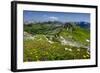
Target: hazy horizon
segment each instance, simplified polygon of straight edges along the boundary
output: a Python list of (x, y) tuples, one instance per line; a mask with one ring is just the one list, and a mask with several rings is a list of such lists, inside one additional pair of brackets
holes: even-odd
[(42, 22), (55, 21), (64, 22), (62, 23), (67, 22), (86, 22), (90, 23), (90, 14), (88, 13), (76, 13), (62, 12), (54, 12), (40, 11), (28, 11), (24, 10), (23, 13), (23, 21), (24, 23), (35, 22)]

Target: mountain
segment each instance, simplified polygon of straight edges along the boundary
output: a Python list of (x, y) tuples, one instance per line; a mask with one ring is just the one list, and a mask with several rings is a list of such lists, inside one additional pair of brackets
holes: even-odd
[(86, 22), (72, 22), (62, 23), (57, 21), (55, 22), (51, 21), (49, 22), (33, 23), (25, 25), (24, 26), (24, 61), (40, 61), (57, 60), (63, 60), (80, 59), (90, 59), (90, 33), (87, 29), (89, 28), (90, 24)]
[(91, 23), (82, 21), (80, 22), (67, 22), (55, 21), (48, 21), (46, 22), (35, 22), (31, 23), (33, 22), (28, 23), (24, 23), (24, 25), (28, 25), (39, 24), (47, 25), (48, 23), (48, 25), (57, 26), (64, 26), (65, 27), (70, 24), (71, 25), (76, 26), (80, 26), (81, 28), (90, 29), (90, 24)]
[(88, 22), (78, 22), (77, 25), (83, 28), (90, 29), (90, 23)]

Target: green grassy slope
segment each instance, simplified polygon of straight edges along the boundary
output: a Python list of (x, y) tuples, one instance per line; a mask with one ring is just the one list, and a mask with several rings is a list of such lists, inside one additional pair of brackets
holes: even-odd
[[(33, 35), (34, 39), (24, 39), (24, 62), (35, 61), (40, 61), (57, 60), (64, 60), (81, 59), (89, 59), (90, 57), (90, 53), (87, 49), (86, 47), (89, 46), (90, 42), (85, 41), (88, 40), (86, 39), (90, 40), (90, 32), (87, 30), (78, 26), (75, 26), (70, 28), (61, 26), (57, 26), (45, 24), (43, 25), (39, 24), (35, 24), (30, 26), (25, 25), (24, 28), (24, 32), (31, 33), (29, 34)], [(76, 46), (79, 45), (81, 46)], [(73, 45), (74, 43), (74, 47)], [(64, 43), (66, 44), (63, 44)]]

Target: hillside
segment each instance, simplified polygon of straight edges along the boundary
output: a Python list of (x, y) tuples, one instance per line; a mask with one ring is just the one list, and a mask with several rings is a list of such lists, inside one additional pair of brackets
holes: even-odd
[(90, 31), (88, 29), (89, 27), (86, 28), (86, 26), (89, 26), (89, 23), (88, 25), (84, 25), (84, 27), (82, 27), (83, 25), (78, 24), (80, 23), (71, 23), (73, 22), (63, 23), (59, 22), (55, 21), (57, 22), (51, 22), (35, 23), (31, 23), (26, 25), (25, 23), (24, 28), (24, 61), (40, 61), (57, 60), (63, 60), (80, 59), (89, 59), (90, 57), (90, 47), (89, 49), (90, 43)]

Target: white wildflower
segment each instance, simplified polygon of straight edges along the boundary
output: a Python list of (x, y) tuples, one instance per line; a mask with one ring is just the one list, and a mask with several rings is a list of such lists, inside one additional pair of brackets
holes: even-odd
[(48, 41), (50, 44), (55, 43), (49, 40)]
[(65, 39), (61, 36), (60, 37), (61, 39)]
[(65, 48), (65, 50), (68, 50), (68, 48)]
[(40, 40), (42, 40), (42, 38), (37, 39)]
[(80, 49), (77, 49), (77, 51), (80, 51)]
[(91, 53), (87, 51), (87, 54), (89, 54)]
[(85, 57), (87, 56), (83, 55), (84, 58), (87, 58)]
[(91, 41), (87, 39), (86, 41), (89, 42)]
[(69, 49), (69, 51), (72, 51), (72, 49)]

